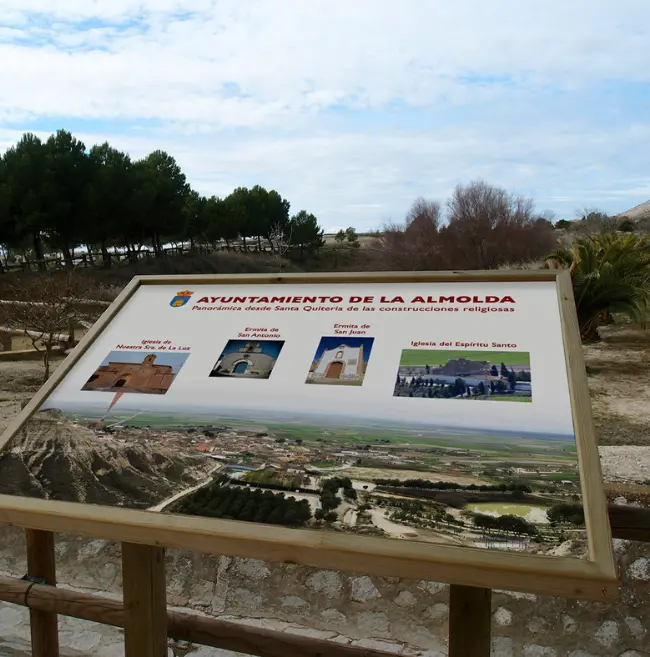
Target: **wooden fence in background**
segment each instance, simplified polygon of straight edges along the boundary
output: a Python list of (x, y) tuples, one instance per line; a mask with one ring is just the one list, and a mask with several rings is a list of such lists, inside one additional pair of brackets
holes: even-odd
[[(123, 602), (56, 588), (55, 538), (53, 533), (29, 527), (26, 531), (28, 574), (21, 578), (0, 577), (0, 600), (29, 608), (33, 657), (59, 657), (58, 614), (125, 629), (125, 657), (167, 657), (170, 638), (188, 646), (209, 646), (261, 657), (388, 657), (388, 653), (291, 634), (247, 626), (197, 615), (168, 611), (166, 600), (165, 551), (161, 546), (122, 543)], [(489, 657), (491, 632), (491, 590), (451, 585), (450, 590), (449, 635), (449, 657)], [(609, 514), (614, 538), (650, 542), (650, 509), (629, 506), (609, 505)]]
[[(150, 248), (144, 248), (127, 253), (109, 251), (106, 259), (101, 252), (84, 252), (75, 254), (73, 258), (73, 268), (78, 269), (93, 267), (110, 267), (135, 263), (137, 261), (190, 255), (203, 256), (222, 252), (271, 255), (275, 253), (271, 246), (264, 244), (260, 247), (256, 242), (250, 242), (246, 245), (240, 242), (234, 242), (229, 245), (221, 244), (213, 246), (196, 245), (192, 248), (186, 246), (168, 247), (164, 248), (158, 253)], [(61, 255), (52, 255), (39, 260), (24, 259), (8, 261), (3, 260), (1, 272), (7, 273), (18, 272), (56, 271), (66, 269), (66, 263)], [(291, 247), (295, 252), (299, 251), (299, 247)]]

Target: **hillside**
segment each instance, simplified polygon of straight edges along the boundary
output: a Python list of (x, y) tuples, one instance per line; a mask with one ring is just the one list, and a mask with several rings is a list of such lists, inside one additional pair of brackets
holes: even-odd
[(186, 488), (191, 487), (205, 478), (211, 465), (204, 457), (159, 446), (152, 450), (151, 445), (127, 443), (108, 436), (99, 437), (93, 431), (74, 424), (55, 412), (48, 411), (37, 414), (0, 457), (0, 493), (104, 505), (124, 505), (133, 508), (147, 508)]
[(649, 200), (634, 207), (624, 212), (620, 213), (619, 217), (620, 216), (624, 216), (630, 219), (635, 221), (650, 218), (650, 200)]

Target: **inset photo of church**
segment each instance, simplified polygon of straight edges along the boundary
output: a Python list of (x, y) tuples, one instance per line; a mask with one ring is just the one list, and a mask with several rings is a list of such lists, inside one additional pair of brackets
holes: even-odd
[(402, 351), (399, 368), (396, 376), (394, 396), (401, 397), (439, 399), (450, 399), (502, 401), (528, 403), (532, 403), (532, 378), (529, 352), (484, 350), (407, 349)]
[(372, 349), (374, 338), (322, 337), (317, 349), (305, 383), (315, 384), (361, 386), (363, 382), (368, 362)]
[(258, 341), (236, 340), (229, 340), (211, 371), (209, 376), (251, 379), (269, 379), (284, 344), (283, 340), (266, 340)]
[(151, 394), (165, 394), (169, 389), (173, 381), (189, 356), (189, 353), (111, 351), (82, 387), (84, 391)]

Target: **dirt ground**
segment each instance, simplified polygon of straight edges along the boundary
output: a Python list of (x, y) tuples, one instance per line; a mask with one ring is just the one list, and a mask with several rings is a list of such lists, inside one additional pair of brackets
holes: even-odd
[[(18, 400), (29, 399), (39, 389), (43, 382), (43, 367), (41, 361), (31, 360), (24, 361), (0, 361), (0, 401)], [(53, 373), (63, 359), (55, 359), (51, 365)]]
[(650, 328), (643, 330), (630, 325), (618, 327), (608, 327), (601, 332), (603, 338), (600, 343), (585, 347), (585, 356), (594, 417), (600, 445), (629, 445), (650, 446)]
[[(624, 325), (608, 327), (602, 330), (602, 341), (584, 348), (593, 413), (600, 449), (603, 471), (606, 481), (650, 485), (650, 328), (644, 330), (637, 326)], [(42, 365), (37, 361), (0, 361), (0, 431), (4, 430), (9, 420), (42, 384)], [(365, 478), (371, 473), (359, 472), (354, 475)], [(58, 360), (52, 363), (53, 372), (62, 360)]]
[(607, 327), (601, 330), (602, 341), (584, 348), (594, 421), (600, 448), (601, 461), (604, 477), (607, 482), (644, 484), (650, 486), (650, 327), (646, 330), (630, 324)]

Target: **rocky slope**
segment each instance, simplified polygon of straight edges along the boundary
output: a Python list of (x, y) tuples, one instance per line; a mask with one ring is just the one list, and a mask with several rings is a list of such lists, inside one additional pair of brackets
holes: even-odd
[(650, 218), (650, 201), (647, 201), (619, 214), (619, 216), (624, 216), (630, 219), (635, 220), (646, 219)]
[(36, 415), (0, 456), (0, 493), (95, 504), (126, 506), (130, 508), (147, 508), (204, 479), (211, 466), (204, 457), (190, 453), (183, 453), (158, 445), (127, 443), (108, 436), (98, 436), (91, 430), (75, 424), (54, 411), (45, 411)]

